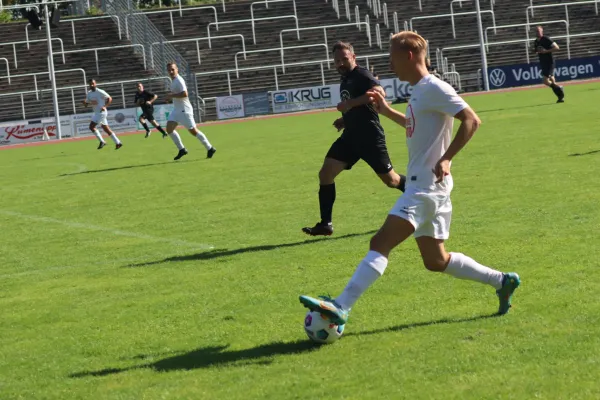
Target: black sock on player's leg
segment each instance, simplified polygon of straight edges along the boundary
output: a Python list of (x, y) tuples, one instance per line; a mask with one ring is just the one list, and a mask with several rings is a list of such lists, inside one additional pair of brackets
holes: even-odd
[(335, 183), (325, 185), (320, 185), (319, 194), (319, 199), (321, 219), (321, 223), (332, 223), (332, 212), (334, 203), (336, 198), (336, 194)]
[(151, 131), (150, 130), (146, 122), (142, 122), (142, 125), (146, 131), (147, 132)]
[(564, 97), (564, 93), (563, 89), (559, 86), (556, 84), (554, 83), (550, 85), (550, 86), (554, 93), (559, 99)]
[(159, 124), (156, 128), (156, 129), (164, 135), (168, 135), (167, 134), (164, 130)]

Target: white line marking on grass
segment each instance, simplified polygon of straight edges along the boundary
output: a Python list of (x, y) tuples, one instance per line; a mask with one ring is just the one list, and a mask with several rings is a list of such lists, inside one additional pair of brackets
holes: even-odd
[(41, 216), (29, 215), (7, 210), (0, 210), (0, 214), (15, 217), (32, 221), (58, 224), (77, 229), (99, 231), (109, 233), (114, 235), (138, 238), (156, 242), (164, 242), (175, 245), (205, 250), (213, 249), (215, 247), (209, 244), (192, 242), (171, 238), (158, 237), (140, 233), (120, 230), (110, 228), (101, 226), (75, 222), (47, 217)]

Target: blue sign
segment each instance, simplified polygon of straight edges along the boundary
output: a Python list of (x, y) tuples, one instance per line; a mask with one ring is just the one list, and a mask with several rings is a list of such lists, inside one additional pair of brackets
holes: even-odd
[(266, 114), (268, 114), (270, 110), (270, 104), (268, 94), (266, 91), (261, 93), (254, 93), (244, 94), (243, 97), (245, 115), (248, 116)]
[[(532, 63), (528, 64), (523, 64), (494, 67), (488, 68), (489, 85), (490, 89), (495, 89), (538, 84), (541, 82), (542, 78), (541, 68), (539, 63)], [(557, 81), (564, 81), (600, 77), (600, 55), (593, 57), (589, 57), (566, 60), (557, 60), (554, 75)]]

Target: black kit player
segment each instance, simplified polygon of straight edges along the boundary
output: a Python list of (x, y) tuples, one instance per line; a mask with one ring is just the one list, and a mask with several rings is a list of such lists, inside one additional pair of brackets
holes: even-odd
[(142, 125), (146, 131), (146, 139), (150, 134), (150, 130), (146, 122), (147, 120), (162, 133), (164, 139), (167, 135), (166, 133), (160, 125), (155, 119), (153, 114), (154, 110), (153, 104), (158, 96), (144, 89), (142, 82), (137, 82), (137, 90), (135, 96), (135, 104), (141, 107), (142, 113), (139, 118), (139, 121)]
[(404, 191), (406, 179), (394, 171), (387, 149), (384, 131), (378, 116), (366, 93), (370, 90), (378, 90), (385, 98), (385, 91), (380, 85), (379, 81), (374, 78), (370, 71), (357, 65), (354, 50), (351, 44), (343, 42), (337, 42), (333, 48), (334, 61), (336, 68), (342, 77), (340, 88), (340, 95), (341, 101), (337, 106), (337, 110), (342, 112), (342, 116), (335, 121), (333, 125), (339, 131), (343, 129), (341, 136), (333, 143), (326, 156), (319, 173), (320, 188), (319, 197), (321, 220), (313, 227), (306, 227), (301, 230), (310, 236), (330, 236), (333, 232), (332, 215), (333, 207), (336, 197), (335, 178), (344, 170), (348, 170), (361, 159), (365, 161), (388, 187)]
[(539, 57), (540, 65), (542, 71), (543, 81), (544, 85), (550, 87), (558, 98), (557, 103), (561, 103), (564, 102), (564, 91), (562, 87), (556, 84), (555, 77), (554, 78), (555, 65), (553, 53), (559, 50), (558, 44), (548, 37), (544, 35), (543, 26), (537, 26), (537, 37), (534, 42), (534, 48)]

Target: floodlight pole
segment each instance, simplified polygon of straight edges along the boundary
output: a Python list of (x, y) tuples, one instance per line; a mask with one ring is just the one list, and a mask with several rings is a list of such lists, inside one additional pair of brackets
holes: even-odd
[(482, 75), (484, 86), (484, 91), (489, 91), (489, 85), (488, 74), (486, 53), (484, 39), (481, 14), (480, 5), (480, 0), (475, 0), (475, 4), (476, 8), (478, 29), (479, 36), (481, 57), (482, 69)]
[[(51, 81), (53, 102), (55, 119), (56, 127), (56, 136), (59, 141), (62, 137), (57, 94), (57, 90), (52, 48), (50, 22), (48, 5), (46, 1), (44, 1), (45, 22), (48, 46), (49, 67), (50, 71), (49, 72)], [(55, 12), (59, 12), (57, 9)]]

